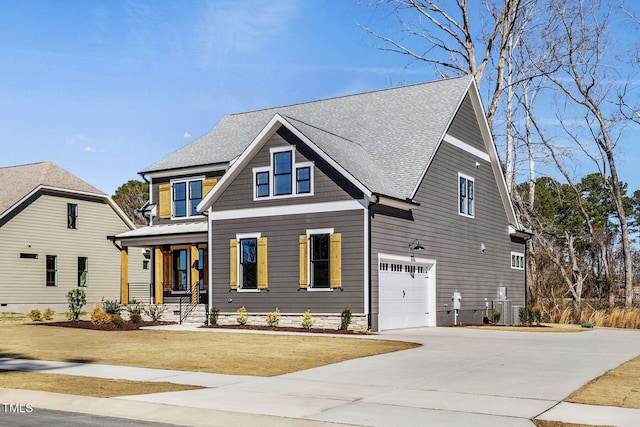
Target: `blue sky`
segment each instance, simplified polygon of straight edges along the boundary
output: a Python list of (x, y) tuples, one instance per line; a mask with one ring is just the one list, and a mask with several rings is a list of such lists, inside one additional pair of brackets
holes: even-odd
[[(356, 0), (138, 1), (3, 0), (0, 9), (0, 167), (50, 160), (110, 195), (128, 179), (139, 179), (137, 172), (210, 131), (223, 115), (436, 79), (431, 67), (418, 64), (407, 68), (409, 58), (373, 48), (376, 42), (357, 25), (381, 27), (397, 25), (395, 19), (384, 20), (374, 7), (357, 5)], [(640, 188), (626, 172), (622, 164), (622, 177), (632, 189)]]

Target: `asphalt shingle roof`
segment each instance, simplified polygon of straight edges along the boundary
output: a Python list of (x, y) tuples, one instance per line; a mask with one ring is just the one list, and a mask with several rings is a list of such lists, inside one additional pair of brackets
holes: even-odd
[(15, 204), (39, 186), (44, 186), (67, 190), (78, 191), (102, 195), (106, 195), (103, 192), (80, 179), (56, 165), (50, 162), (43, 162), (30, 164), (0, 168), (0, 216)]
[(353, 95), (224, 116), (211, 132), (143, 170), (143, 174), (159, 171), (230, 162), (241, 154), (276, 114), (280, 114), (315, 144), (371, 191), (402, 199), (410, 198), (446, 130), (469, 87), (472, 76), (455, 78)]

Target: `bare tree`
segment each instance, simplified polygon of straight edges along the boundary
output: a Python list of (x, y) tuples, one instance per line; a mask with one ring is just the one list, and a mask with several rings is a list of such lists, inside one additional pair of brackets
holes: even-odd
[(384, 4), (392, 9), (401, 25), (402, 34), (396, 37), (382, 34), (368, 28), (363, 28), (382, 42), (379, 49), (398, 53), (409, 56), (413, 60), (425, 62), (433, 65), (441, 76), (467, 74), (473, 75), (479, 86), (485, 70), (491, 64), (495, 73), (494, 87), (489, 96), (487, 118), (490, 126), (505, 87), (504, 73), (509, 40), (509, 36), (516, 26), (519, 13), (529, 4), (536, 0), (484, 0), (483, 20), (473, 19), (474, 22), (483, 21), (484, 28), (473, 29), (468, 0), (380, 0), (379, 4)]
[[(547, 31), (548, 43), (552, 44), (554, 55), (553, 61), (561, 66), (558, 72), (544, 74), (565, 97), (565, 101), (571, 108), (575, 108), (582, 117), (581, 123), (577, 126), (561, 120), (566, 137), (582, 152), (583, 156), (593, 161), (602, 175), (616, 207), (616, 216), (620, 226), (624, 281), (626, 304), (631, 305), (632, 298), (633, 269), (629, 227), (623, 197), (623, 185), (618, 174), (615, 151), (619, 139), (622, 122), (618, 110), (613, 108), (622, 96), (617, 90), (614, 82), (618, 80), (618, 76), (610, 77), (611, 69), (606, 62), (608, 20), (610, 16), (610, 10), (604, 7), (596, 0), (566, 2), (562, 0), (553, 0), (549, 2), (552, 19)], [(579, 128), (584, 128), (587, 132), (581, 133)]]

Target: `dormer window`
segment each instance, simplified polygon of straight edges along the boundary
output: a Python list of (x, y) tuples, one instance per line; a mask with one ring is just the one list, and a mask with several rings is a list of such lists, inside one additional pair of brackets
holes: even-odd
[(284, 147), (282, 148), (272, 148), (270, 152), (271, 164), (268, 166), (253, 168), (254, 184), (254, 200), (287, 197), (292, 197), (304, 195), (312, 195), (313, 191), (313, 164), (309, 162), (300, 163), (296, 163), (294, 149), (290, 147)]

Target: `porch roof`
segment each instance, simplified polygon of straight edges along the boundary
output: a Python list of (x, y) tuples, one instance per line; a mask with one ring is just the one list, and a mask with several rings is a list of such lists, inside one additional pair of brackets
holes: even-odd
[(192, 240), (194, 234), (204, 235), (206, 242), (207, 226), (207, 222), (197, 221), (199, 222), (149, 226), (136, 229), (121, 233), (114, 236), (109, 236), (109, 240), (120, 241), (127, 246), (126, 242), (142, 242), (149, 244), (183, 243), (182, 237), (187, 237)]

